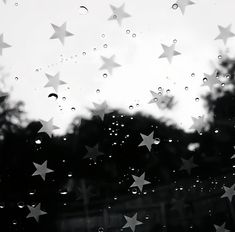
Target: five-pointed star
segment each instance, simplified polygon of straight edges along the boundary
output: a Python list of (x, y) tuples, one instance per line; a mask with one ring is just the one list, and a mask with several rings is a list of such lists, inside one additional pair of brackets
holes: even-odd
[(153, 139), (154, 133), (155, 132), (151, 132), (148, 136), (140, 133), (140, 134), (142, 138), (142, 142), (137, 146), (146, 146), (150, 152), (151, 150), (151, 148), (155, 141), (154, 137)]
[(82, 158), (85, 159), (92, 159), (95, 163), (97, 159), (97, 157), (105, 155), (103, 152), (99, 151), (98, 146), (98, 144), (97, 144), (93, 147), (85, 146), (87, 150), (87, 154)]
[(169, 63), (173, 62), (172, 61), (173, 56), (179, 55), (182, 54), (177, 51), (175, 51), (175, 44), (173, 44), (170, 46), (169, 47), (163, 44), (161, 44), (162, 47), (164, 51), (159, 57), (160, 58), (167, 58)]
[(150, 104), (155, 103), (159, 108), (163, 109), (167, 107), (172, 101), (172, 98), (162, 93), (164, 92), (160, 91), (159, 93), (153, 92), (155, 91), (150, 90), (151, 95), (152, 93), (152, 99), (147, 103)]
[(185, 9), (187, 5), (188, 6), (191, 5), (196, 4), (190, 0), (178, 0), (176, 3), (180, 9), (183, 15), (185, 13)]
[(143, 189), (143, 187), (144, 185), (151, 184), (151, 182), (145, 180), (145, 173), (143, 173), (140, 177), (133, 175), (132, 176), (134, 180), (133, 184), (129, 187), (138, 187), (141, 193)]
[(225, 193), (220, 197), (223, 198), (227, 197), (231, 203), (232, 201), (232, 199), (235, 194), (235, 189), (234, 191), (235, 184), (233, 184), (230, 188), (225, 186), (224, 185), (224, 189)]
[(225, 228), (225, 224), (224, 222), (221, 226), (215, 225), (214, 226), (216, 230), (216, 232), (230, 232), (230, 230), (228, 230)]
[(117, 20), (118, 24), (121, 25), (123, 19), (126, 18), (130, 17), (130, 15), (124, 11), (124, 8), (125, 4), (123, 4), (119, 7), (116, 7), (112, 5), (110, 5), (111, 8), (113, 12), (113, 15), (108, 19), (111, 20)]
[(32, 216), (38, 223), (39, 221), (39, 217), (42, 215), (44, 215), (48, 213), (41, 210), (41, 204), (40, 202), (37, 206), (33, 207), (29, 205), (27, 206), (30, 211), (30, 212), (27, 216), (27, 218), (31, 218)]
[(218, 24), (219, 31), (220, 29), (220, 33), (215, 39), (215, 40), (222, 39), (225, 45), (226, 45), (228, 38), (233, 37), (235, 36), (235, 35), (232, 31), (231, 33), (231, 27), (232, 25), (231, 24), (226, 27), (223, 27), (219, 25)]
[(113, 55), (109, 58), (108, 58), (101, 56), (102, 61), (103, 59), (103, 64), (100, 68), (100, 70), (104, 70), (104, 69), (108, 71), (110, 75), (111, 73), (112, 75), (113, 68), (119, 67), (122, 66), (114, 61), (115, 55)]
[(41, 129), (38, 131), (38, 133), (42, 132), (47, 133), (50, 138), (52, 135), (52, 131), (56, 129), (58, 129), (60, 128), (54, 125), (53, 124), (53, 118), (52, 118), (48, 121), (40, 120), (40, 122), (42, 125)]
[(53, 76), (46, 73), (47, 79), (48, 77), (48, 83), (43, 87), (53, 87), (56, 92), (58, 91), (58, 89), (59, 85), (63, 85), (67, 83), (65, 82), (60, 80), (60, 73), (57, 73)]
[(105, 114), (107, 114), (111, 112), (112, 112), (109, 108), (106, 102), (105, 101), (100, 104), (94, 103), (93, 104), (95, 108), (96, 109), (91, 110), (92, 112), (95, 116), (99, 116), (101, 119), (102, 121), (104, 118)]
[(202, 131), (205, 124), (204, 115), (202, 116), (197, 117), (199, 118), (192, 117), (193, 123), (193, 124), (190, 128), (190, 129), (194, 129), (195, 130), (200, 134)]
[(192, 157), (188, 159), (181, 158), (182, 163), (182, 167), (181, 165), (180, 170), (185, 170), (189, 173), (187, 174), (191, 174), (191, 170), (196, 167), (197, 167), (199, 166), (194, 163), (194, 158)]
[(211, 75), (204, 73), (205, 79), (206, 80), (202, 82), (204, 83), (200, 86), (208, 86), (210, 89), (211, 91), (216, 84), (221, 84), (221, 83), (217, 77), (217, 71), (214, 71)]
[(0, 55), (2, 55), (2, 52), (4, 48), (8, 48), (12, 46), (8, 44), (3, 41), (3, 34), (1, 34), (0, 37)]
[(55, 32), (54, 33), (50, 38), (51, 39), (59, 39), (62, 44), (64, 45), (65, 39), (65, 37), (73, 36), (73, 34), (67, 31), (66, 30), (66, 21), (65, 23), (60, 26), (60, 27), (53, 24), (51, 24)]
[(52, 170), (47, 168), (47, 161), (45, 161), (45, 162), (40, 165), (41, 164), (33, 163), (36, 169), (36, 170), (32, 175), (32, 176), (39, 175), (41, 176), (44, 181), (45, 181), (46, 177), (47, 172), (48, 173), (55, 172)]
[(143, 223), (137, 220), (137, 213), (135, 213), (133, 217), (129, 217), (124, 215), (126, 222), (127, 220), (126, 224), (121, 228), (126, 228), (130, 227), (133, 232), (135, 231), (135, 227), (138, 225), (144, 224)]

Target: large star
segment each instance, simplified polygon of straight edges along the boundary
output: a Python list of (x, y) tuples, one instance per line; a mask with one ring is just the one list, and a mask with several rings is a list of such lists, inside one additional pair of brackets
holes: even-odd
[(211, 90), (213, 89), (215, 85), (220, 84), (221, 84), (220, 80), (217, 77), (217, 71), (214, 71), (211, 75), (204, 73), (204, 77), (205, 75), (202, 86), (208, 86), (210, 89)]
[(12, 46), (8, 44), (3, 41), (3, 34), (1, 34), (0, 37), (0, 55), (2, 55), (3, 49), (11, 47)]
[(178, 0), (176, 3), (180, 9), (183, 15), (185, 13), (185, 9), (187, 5), (188, 6), (191, 5), (196, 4), (190, 0)]
[(48, 121), (40, 120), (40, 122), (42, 125), (41, 129), (38, 131), (38, 133), (42, 132), (47, 133), (50, 138), (52, 135), (52, 131), (56, 129), (58, 129), (60, 128), (54, 125), (53, 124), (53, 118), (52, 118)]
[(62, 44), (64, 45), (65, 39), (65, 37), (73, 36), (73, 34), (67, 31), (66, 30), (66, 21), (65, 23), (60, 26), (60, 27), (53, 24), (51, 24), (55, 32), (54, 33), (50, 38), (51, 39), (59, 39)]
[(153, 139), (154, 133), (155, 132), (151, 132), (149, 135), (145, 135), (140, 133), (140, 134), (142, 138), (142, 142), (137, 146), (146, 146), (150, 152), (151, 150), (151, 148), (155, 141), (154, 137)]
[(32, 216), (38, 223), (39, 221), (39, 217), (42, 215), (44, 215), (48, 213), (41, 210), (41, 206), (40, 202), (37, 206), (33, 207), (28, 205), (29, 206), (27, 206), (30, 211), (30, 212), (27, 216), (27, 218), (31, 218)]
[(182, 163), (182, 167), (181, 165), (180, 170), (186, 170), (188, 174), (191, 174), (191, 170), (196, 167), (197, 167), (199, 166), (194, 163), (194, 158), (192, 157), (188, 159), (181, 158)]
[(117, 67), (118, 67), (122, 66), (114, 61), (115, 55), (113, 55), (109, 58), (108, 58), (101, 56), (102, 62), (103, 60), (103, 64), (100, 68), (100, 70), (104, 70), (104, 69), (108, 71), (110, 75), (111, 74), (112, 74), (113, 69)]
[(235, 189), (234, 191), (235, 184), (233, 184), (230, 188), (225, 186), (224, 185), (224, 189), (225, 193), (220, 197), (223, 198), (227, 197), (231, 203), (233, 198), (233, 197), (235, 194)]
[(91, 110), (92, 112), (95, 116), (99, 116), (101, 119), (102, 121), (104, 118), (105, 114), (107, 114), (111, 112), (112, 112), (109, 108), (106, 102), (105, 101), (100, 104), (94, 103), (93, 104), (95, 108), (96, 109)]
[(36, 171), (31, 175), (33, 176), (40, 175), (45, 182), (46, 176), (47, 173), (55, 172), (52, 170), (47, 168), (47, 161), (45, 161), (45, 162), (40, 165), (41, 164), (33, 163), (36, 169)]
[(163, 44), (161, 44), (162, 47), (164, 51), (159, 57), (160, 58), (167, 58), (169, 63), (171, 63), (173, 58), (173, 56), (179, 55), (182, 54), (177, 51), (175, 51), (175, 44), (170, 45), (172, 46), (167, 46)]
[(129, 217), (124, 215), (126, 222), (126, 224), (121, 228), (127, 228), (129, 227), (133, 232), (135, 231), (135, 227), (139, 225), (143, 224), (143, 223), (137, 220), (137, 213), (135, 213), (133, 217)]
[(50, 87), (54, 88), (54, 89), (57, 93), (59, 85), (63, 85), (67, 83), (65, 82), (60, 80), (60, 73), (57, 73), (53, 76), (46, 73), (45, 75), (46, 75), (48, 79), (48, 83), (43, 87)]
[(108, 19), (111, 20), (117, 20), (118, 24), (121, 25), (123, 19), (126, 18), (130, 17), (130, 15), (124, 11), (124, 8), (125, 4), (123, 4), (119, 7), (116, 7), (112, 5), (110, 5), (111, 8), (113, 12), (112, 16)]
[(93, 147), (85, 146), (87, 150), (87, 154), (82, 158), (85, 159), (92, 159), (95, 163), (97, 159), (97, 157), (105, 155), (103, 152), (99, 151), (98, 144), (97, 144)]
[(201, 133), (203, 129), (205, 124), (204, 115), (202, 116), (197, 117), (199, 118), (192, 117), (193, 123), (193, 125), (188, 129), (193, 129), (197, 131), (199, 134)]
[(226, 27), (223, 27), (219, 25), (218, 24), (219, 31), (220, 29), (220, 33), (215, 39), (215, 40), (222, 39), (225, 45), (226, 45), (228, 39), (235, 36), (235, 35), (232, 31), (231, 33), (231, 27), (232, 25), (231, 24)]
[(141, 193), (143, 189), (143, 186), (152, 183), (150, 182), (145, 180), (145, 173), (143, 173), (140, 177), (133, 175), (132, 176), (134, 180), (133, 184), (129, 187), (138, 187)]
[(215, 225), (214, 226), (216, 230), (216, 232), (230, 232), (230, 230), (228, 230), (225, 228), (225, 224), (224, 222), (221, 226)]

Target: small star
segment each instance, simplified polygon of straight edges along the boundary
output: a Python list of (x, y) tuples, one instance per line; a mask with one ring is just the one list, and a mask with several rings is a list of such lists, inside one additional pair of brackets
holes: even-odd
[(11, 47), (12, 46), (8, 44), (3, 41), (3, 34), (1, 34), (0, 37), (0, 55), (2, 55), (3, 49)]
[(216, 84), (221, 84), (221, 83), (217, 77), (217, 71), (214, 71), (211, 75), (204, 73), (205, 79), (206, 80), (202, 82), (204, 83), (200, 86), (208, 86), (210, 89), (211, 91)]
[(144, 185), (151, 184), (151, 182), (145, 180), (145, 173), (143, 173), (140, 177), (133, 175), (132, 176), (134, 180), (134, 183), (129, 187), (138, 187), (141, 193), (143, 189), (143, 187)]
[(194, 163), (194, 159), (192, 156), (191, 158), (187, 159), (189, 160), (181, 158), (182, 164), (181, 168), (179, 169), (181, 170), (185, 170), (189, 173), (187, 174), (191, 174), (191, 170), (196, 167), (197, 167), (199, 166)]
[(119, 67), (122, 66), (114, 61), (115, 55), (113, 55), (109, 58), (108, 58), (101, 56), (101, 60), (102, 59), (104, 63), (103, 64), (100, 68), (100, 70), (102, 70), (106, 69), (109, 73), (110, 74), (112, 74), (113, 68)]
[(215, 225), (214, 226), (216, 230), (216, 232), (230, 232), (230, 230), (228, 230), (225, 228), (225, 224), (224, 222), (221, 226)]
[(231, 203), (232, 201), (232, 199), (235, 194), (235, 189), (234, 191), (235, 184), (233, 184), (230, 188), (225, 186), (224, 185), (224, 189), (225, 193), (220, 197), (223, 198), (227, 197)]
[(42, 125), (41, 129), (37, 132), (39, 133), (42, 132), (47, 133), (50, 138), (52, 135), (52, 131), (56, 129), (58, 129), (60, 128), (54, 125), (53, 124), (53, 118), (52, 118), (48, 121), (40, 120), (40, 121)]
[(31, 218), (32, 216), (38, 223), (39, 221), (39, 217), (42, 215), (44, 215), (48, 213), (41, 210), (41, 206), (40, 202), (37, 206), (33, 207), (28, 205), (29, 206), (27, 206), (30, 211), (30, 212), (27, 216), (27, 218)]
[(183, 15), (185, 13), (185, 9), (187, 5), (188, 6), (191, 5), (196, 4), (190, 0), (178, 0), (176, 3), (180, 9)]
[(65, 23), (60, 26), (60, 27), (53, 24), (51, 24), (55, 32), (50, 38), (51, 39), (59, 39), (62, 44), (64, 45), (65, 39), (65, 37), (73, 36), (73, 34), (67, 31), (66, 30), (66, 21)]
[(36, 169), (36, 171), (31, 175), (33, 176), (40, 175), (45, 182), (46, 176), (47, 173), (55, 172), (52, 170), (47, 168), (47, 161), (45, 161), (45, 162), (40, 165), (41, 164), (33, 163)]
[(102, 121), (104, 118), (105, 114), (107, 114), (111, 112), (112, 112), (109, 108), (106, 102), (104, 100), (104, 102), (100, 104), (94, 103), (93, 104), (95, 108), (95, 109), (92, 110), (92, 113), (95, 115), (100, 117)]
[(177, 51), (175, 51), (175, 44), (173, 44), (170, 46), (169, 47), (163, 44), (161, 44), (162, 47), (164, 51), (159, 57), (160, 58), (167, 58), (169, 63), (173, 62), (172, 61), (173, 56), (179, 55), (182, 54)]
[(150, 152), (151, 150), (151, 148), (155, 141), (154, 137), (153, 139), (154, 133), (155, 132), (151, 132), (148, 136), (145, 135), (140, 133), (141, 136), (143, 140), (138, 146), (146, 146)]
[(188, 129), (193, 129), (195, 130), (200, 134), (202, 131), (205, 124), (204, 115), (202, 116), (197, 117), (199, 118), (192, 117), (193, 123), (193, 125)]
[(159, 108), (163, 109), (168, 107), (172, 102), (172, 98), (162, 93), (161, 91), (158, 93), (155, 92), (150, 90), (151, 95), (152, 93), (152, 99), (147, 103), (150, 104), (155, 103)]
[(111, 20), (117, 20), (118, 24), (120, 25), (122, 24), (122, 20), (125, 18), (131, 17), (130, 16), (130, 15), (124, 11), (124, 8), (125, 4), (123, 4), (119, 7), (116, 7), (112, 5), (110, 5), (111, 8), (113, 12), (113, 15), (108, 19)]
[(133, 217), (129, 217), (124, 215), (126, 222), (127, 220), (126, 224), (121, 228), (126, 228), (130, 227), (130, 228), (133, 232), (135, 231), (135, 227), (138, 225), (144, 224), (143, 223), (137, 220), (137, 213), (135, 213)]
[(67, 83), (65, 82), (60, 80), (60, 74), (58, 73), (53, 76), (46, 73), (47, 79), (48, 77), (48, 83), (43, 87), (53, 87), (56, 92), (58, 91), (58, 89), (59, 85), (63, 85)]
[(231, 27), (232, 25), (231, 24), (226, 27), (223, 27), (219, 25), (218, 24), (219, 31), (220, 29), (220, 33), (215, 39), (215, 40), (222, 39), (225, 45), (226, 45), (228, 39), (235, 36), (235, 35), (232, 31), (231, 33)]
[(87, 154), (82, 158), (85, 159), (92, 159), (95, 163), (97, 159), (97, 157), (105, 155), (104, 153), (99, 151), (98, 146), (98, 144), (97, 144), (93, 147), (85, 146), (87, 150)]

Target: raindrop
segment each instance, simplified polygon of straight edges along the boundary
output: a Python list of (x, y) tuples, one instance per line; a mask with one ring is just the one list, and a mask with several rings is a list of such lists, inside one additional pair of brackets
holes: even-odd
[(106, 48), (109, 46), (106, 44), (104, 44), (103, 47)]
[(36, 139), (38, 140), (35, 140), (35, 144), (39, 144), (37, 145), (41, 144), (41, 140), (40, 139)]
[(128, 30), (130, 29), (126, 30), (126, 34), (130, 34), (130, 30)]
[(105, 36), (105, 34), (102, 34), (101, 37), (104, 38)]
[(132, 37), (135, 38), (136, 36), (135, 32), (134, 34), (133, 32)]
[(185, 88), (186, 92), (188, 89), (187, 85)]
[(191, 73), (191, 77), (195, 77), (195, 73)]
[(5, 207), (5, 203), (4, 202), (0, 202), (0, 209), (6, 208)]
[(177, 40), (175, 39), (174, 38), (173, 43), (177, 43)]
[(13, 220), (12, 223), (13, 225), (17, 225), (17, 221), (15, 220)]
[(104, 78), (107, 78), (108, 75), (105, 73), (103, 75)]
[(167, 89), (166, 92), (168, 95), (170, 93), (170, 89)]
[(48, 98), (53, 97), (56, 99), (54, 100), (58, 99), (58, 95), (55, 93), (50, 93), (48, 96)]
[(222, 55), (220, 55), (219, 54), (218, 59), (222, 59)]
[(18, 80), (20, 78), (16, 77), (15, 76), (15, 80)]
[(21, 201), (17, 203), (18, 208), (22, 209), (22, 207), (23, 209), (25, 205), (23, 201)]
[(176, 3), (172, 5), (172, 9), (174, 9), (174, 10), (178, 8), (178, 3), (177, 5)]
[(207, 78), (203, 78), (203, 82), (207, 82), (208, 79)]
[(133, 110), (134, 107), (131, 105), (129, 107), (130, 110)]
[(84, 15), (88, 14), (88, 8), (84, 6), (80, 6), (79, 9), (79, 13), (80, 15)]
[(65, 101), (66, 99), (66, 97), (62, 97), (62, 100)]
[(72, 177), (72, 172), (69, 172), (68, 175), (68, 177)]
[(72, 107), (71, 110), (74, 111), (75, 111), (75, 107)]
[(113, 19), (117, 19), (117, 15), (113, 15)]
[(17, 3), (16, 1), (15, 6), (18, 6), (18, 2)]
[(159, 138), (155, 138), (154, 143), (156, 145), (158, 145), (160, 143), (160, 139)]
[(198, 102), (199, 100), (199, 98), (195, 98), (195, 101)]
[(96, 93), (100, 93), (100, 89), (98, 89), (97, 88)]
[(137, 192), (137, 188), (133, 188), (132, 190), (132, 194), (135, 194), (133, 195), (137, 194), (138, 190)]
[(81, 54), (85, 56), (86, 54), (86, 52), (84, 52)]

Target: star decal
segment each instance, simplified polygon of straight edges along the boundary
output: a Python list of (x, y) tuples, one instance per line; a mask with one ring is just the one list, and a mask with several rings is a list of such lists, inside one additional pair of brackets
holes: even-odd
[(151, 90), (150, 89), (151, 96), (152, 94), (152, 99), (147, 103), (150, 104), (154, 103), (161, 109), (167, 108), (172, 102), (172, 97), (170, 97), (162, 93), (164, 92), (160, 91), (157, 93)]
[(195, 130), (200, 134), (202, 131), (205, 124), (205, 122), (204, 115), (202, 116), (197, 117), (199, 118), (192, 117), (193, 123), (193, 124), (190, 128), (190, 129), (194, 129)]
[(98, 146), (98, 144), (97, 144), (93, 147), (85, 146), (87, 150), (87, 154), (82, 158), (85, 159), (92, 159), (95, 163), (97, 159), (97, 157), (105, 155), (103, 152), (99, 151)]
[(58, 92), (59, 85), (63, 85), (67, 83), (65, 82), (60, 80), (60, 73), (57, 73), (53, 76), (46, 73), (45, 75), (46, 75), (48, 79), (48, 83), (43, 87), (50, 87), (54, 88), (55, 91)]
[(167, 58), (169, 63), (171, 63), (173, 58), (173, 56), (179, 55), (182, 53), (179, 53), (179, 52), (175, 50), (175, 44), (170, 45), (172, 46), (167, 46), (163, 44), (161, 44), (162, 47), (164, 51), (159, 57), (160, 58)]
[(47, 168), (47, 161), (45, 161), (45, 162), (40, 165), (41, 164), (33, 163), (36, 169), (36, 171), (31, 175), (33, 176), (40, 175), (45, 182), (46, 176), (47, 173), (55, 172), (52, 170)]
[(38, 133), (43, 132), (47, 134), (48, 134), (49, 137), (53, 136), (52, 135), (52, 131), (56, 129), (58, 129), (60, 128), (54, 125), (53, 124), (53, 118), (52, 118), (48, 121), (40, 120), (40, 122), (42, 125), (41, 129), (38, 131)]
[(151, 182), (145, 180), (145, 173), (143, 173), (140, 177), (133, 175), (132, 176), (134, 180), (134, 183), (129, 187), (139, 187), (137, 188), (141, 191), (139, 192), (142, 192), (143, 188), (144, 185), (151, 184)]
[(48, 213), (41, 210), (41, 206), (40, 202), (37, 206), (33, 207), (28, 205), (29, 206), (27, 206), (30, 211), (30, 212), (27, 216), (27, 218), (31, 218), (32, 216), (38, 223), (39, 221), (39, 217), (42, 215), (44, 215)]
[(155, 132), (151, 132), (148, 136), (140, 133), (141, 136), (143, 141), (137, 146), (146, 146), (150, 152), (151, 150), (151, 148), (155, 141), (154, 137), (153, 139), (154, 133)]
[(130, 17), (130, 15), (124, 11), (125, 4), (123, 4), (119, 7), (116, 7), (112, 5), (110, 5), (111, 8), (113, 12), (113, 15), (108, 19), (111, 20), (117, 20), (118, 24), (121, 25), (124, 18), (126, 18)]
[(3, 49), (11, 47), (12, 46), (8, 44), (3, 41), (4, 39), (3, 38), (3, 34), (1, 34), (0, 37), (0, 55), (2, 55)]
[(228, 230), (225, 228), (225, 224), (224, 222), (221, 226), (215, 225), (214, 226), (216, 230), (216, 232), (230, 232), (230, 230)]
[(188, 6), (191, 5), (196, 4), (190, 0), (178, 0), (176, 3), (180, 9), (183, 15), (185, 13), (185, 9), (187, 5)]
[(101, 56), (102, 62), (103, 60), (103, 64), (100, 68), (100, 70), (104, 70), (104, 69), (108, 71), (110, 75), (111, 74), (112, 74), (114, 68), (122, 66), (114, 61), (115, 55), (113, 55), (109, 58), (108, 58)]
[(135, 231), (136, 226), (143, 224), (143, 223), (137, 220), (137, 213), (135, 213), (133, 217), (129, 217), (124, 215), (126, 222), (126, 224), (121, 228), (130, 228), (132, 231), (133, 232)]
[(100, 117), (102, 121), (104, 118), (105, 114), (111, 113), (112, 112), (109, 108), (106, 102), (104, 100), (104, 102), (100, 104), (94, 103), (93, 104), (95, 108), (96, 109), (91, 110), (93, 114)]
[(228, 39), (235, 36), (235, 35), (232, 31), (231, 33), (231, 27), (232, 25), (231, 24), (226, 27), (223, 27), (219, 25), (218, 26), (218, 27), (220, 31), (220, 34), (214, 39), (216, 40), (220, 39), (223, 40), (224, 44), (226, 45)]
[(213, 89), (215, 85), (220, 84), (221, 84), (221, 83), (217, 77), (217, 71), (214, 71), (211, 75), (204, 73), (205, 79), (204, 77), (205, 81), (203, 79), (203, 84), (200, 86), (208, 86), (210, 89), (211, 90)]
[(51, 39), (59, 39), (62, 44), (64, 45), (65, 41), (65, 37), (73, 36), (73, 34), (67, 31), (66, 30), (66, 21), (65, 23), (60, 26), (60, 27), (53, 24), (51, 24), (55, 32), (54, 33), (50, 38)]
[(233, 184), (230, 188), (225, 186), (224, 185), (224, 189), (225, 193), (220, 197), (223, 198), (227, 197), (231, 203), (233, 198), (233, 197), (235, 194), (235, 189), (234, 191), (235, 184)]
[(182, 167), (181, 165), (180, 170), (184, 170), (187, 171), (188, 174), (191, 174), (191, 170), (196, 167), (197, 167), (199, 166), (194, 163), (194, 158), (192, 157), (188, 159), (181, 158), (182, 163)]

